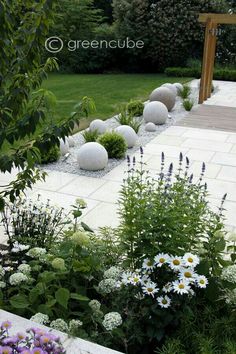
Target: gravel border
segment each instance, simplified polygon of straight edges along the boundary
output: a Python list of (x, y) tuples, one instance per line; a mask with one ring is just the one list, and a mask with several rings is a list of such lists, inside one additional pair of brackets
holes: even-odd
[[(68, 158), (62, 157), (56, 162), (41, 166), (43, 169), (48, 170), (64, 172), (70, 173), (83, 176), (91, 177), (100, 178), (104, 176), (113, 169), (124, 161), (126, 159), (109, 159), (107, 167), (103, 170), (97, 171), (86, 171), (79, 168), (77, 160), (77, 156), (79, 148), (83, 145), (84, 141), (81, 132), (72, 135), (75, 141), (75, 147), (70, 147), (70, 154)], [(144, 146), (166, 129), (182, 119), (188, 114), (183, 107), (181, 99), (178, 97), (173, 111), (169, 112), (169, 117), (167, 121), (164, 125), (157, 126), (157, 130), (154, 132), (145, 132), (145, 122), (141, 125), (138, 136), (138, 140), (135, 146), (127, 150), (127, 155), (131, 155), (137, 151), (141, 146), (146, 147)], [(114, 117), (106, 120), (107, 128), (109, 129), (113, 129), (119, 126), (119, 124)], [(196, 102), (198, 97), (198, 88), (192, 86), (192, 92), (190, 98)]]

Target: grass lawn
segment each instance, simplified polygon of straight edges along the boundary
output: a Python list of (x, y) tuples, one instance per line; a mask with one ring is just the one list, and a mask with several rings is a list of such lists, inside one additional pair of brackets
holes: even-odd
[(84, 128), (88, 126), (90, 119), (99, 118), (104, 120), (110, 118), (119, 112), (119, 107), (122, 103), (126, 103), (133, 99), (147, 100), (149, 95), (153, 89), (167, 82), (186, 82), (191, 79), (185, 78), (180, 79), (175, 77), (171, 78), (163, 74), (85, 74), (81, 75), (69, 74), (51, 74), (47, 80), (43, 82), (43, 87), (51, 91), (56, 95), (58, 102), (56, 113), (56, 119), (61, 120), (73, 111), (73, 107), (84, 95), (94, 99), (96, 106), (96, 112), (88, 120), (81, 122), (80, 129)]

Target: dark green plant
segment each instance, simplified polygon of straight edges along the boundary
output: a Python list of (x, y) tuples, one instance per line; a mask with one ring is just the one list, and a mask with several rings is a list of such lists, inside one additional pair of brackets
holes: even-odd
[(183, 85), (183, 89), (178, 90), (178, 95), (184, 100), (188, 99), (191, 93), (191, 87), (187, 85)]
[(42, 151), (41, 154), (41, 162), (42, 164), (46, 164), (50, 163), (55, 162), (59, 159), (60, 155), (60, 148), (56, 145), (54, 146), (53, 146), (47, 151), (46, 152)]
[(128, 113), (126, 107), (122, 107), (121, 109), (121, 113), (116, 117), (116, 121), (121, 125), (127, 125), (133, 128), (136, 133), (138, 133), (140, 128), (142, 124), (142, 120), (138, 119), (140, 118), (135, 118), (132, 114)]
[(116, 159), (124, 158), (127, 148), (127, 144), (123, 136), (113, 131), (111, 132), (107, 132), (100, 136), (97, 141), (107, 150), (109, 158), (118, 158)]
[(83, 137), (85, 142), (87, 143), (89, 142), (93, 142), (97, 141), (97, 140), (99, 136), (98, 130), (97, 129), (90, 131), (92, 130), (86, 129), (88, 130), (85, 130), (82, 134)]
[(86, 98), (74, 108), (74, 112), (67, 118), (61, 121), (58, 125), (54, 124), (52, 116), (53, 112), (46, 103), (49, 97), (45, 90), (39, 90), (43, 79), (47, 77), (47, 72), (54, 70), (57, 66), (55, 59), (49, 58), (46, 63), (42, 63), (42, 53), (54, 13), (54, 1), (48, 0), (40, 0), (34, 3), (28, 0), (14, 2), (0, 1), (0, 55), (1, 59), (0, 68), (0, 172), (11, 172), (13, 167), (21, 169), (15, 180), (0, 190), (0, 210), (4, 208), (4, 203), (9, 197), (12, 202), (26, 188), (30, 188), (39, 179), (44, 179), (45, 174), (35, 167), (40, 160), (40, 147), (47, 145), (47, 149), (59, 143), (59, 138), (64, 138), (69, 135), (73, 129), (75, 123), (79, 123), (77, 115), (86, 115), (91, 107), (91, 100)]
[(183, 106), (186, 111), (191, 111), (194, 105), (194, 101), (190, 99), (184, 99), (183, 102)]
[[(191, 77), (200, 78), (201, 76), (201, 69), (196, 67), (191, 68), (185, 67), (170, 67), (165, 70), (165, 74), (172, 77), (186, 77), (190, 78)], [(236, 70), (233, 68), (227, 68), (221, 67), (223, 68), (217, 68), (217, 65), (214, 71), (214, 76), (212, 77), (216, 80), (235, 81), (236, 81)]]
[[(151, 256), (160, 252), (176, 254), (180, 255), (185, 251), (196, 251), (201, 248), (204, 237), (208, 243), (216, 232), (223, 229), (222, 213), (217, 214), (210, 209), (207, 199), (207, 187), (202, 180), (206, 168), (203, 162), (201, 174), (198, 182), (193, 183), (193, 176), (189, 174), (189, 159), (184, 160), (183, 155), (180, 153), (179, 164), (174, 172), (173, 163), (166, 170), (164, 153), (162, 154), (161, 161), (161, 172), (154, 180), (145, 169), (145, 165), (142, 161), (142, 154), (141, 157), (141, 166), (137, 168), (131, 166), (129, 161), (130, 170), (128, 178), (124, 182), (121, 192), (120, 205), (120, 213), (121, 223), (119, 230), (121, 241), (128, 263), (139, 267), (138, 260), (148, 253)], [(221, 237), (219, 242), (223, 242)]]
[(142, 101), (138, 100), (134, 101), (130, 101), (127, 105), (127, 108), (128, 114), (132, 115), (130, 116), (138, 117), (143, 115), (144, 105)]

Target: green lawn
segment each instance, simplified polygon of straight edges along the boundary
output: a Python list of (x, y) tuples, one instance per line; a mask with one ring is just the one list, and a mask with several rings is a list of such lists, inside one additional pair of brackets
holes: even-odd
[[(89, 118), (99, 118), (104, 120), (113, 116), (119, 111), (119, 105), (130, 101), (130, 99), (137, 99), (146, 100), (153, 89), (167, 82), (186, 82), (190, 80), (187, 78), (180, 79), (175, 77), (171, 78), (161, 74), (86, 74), (82, 75), (68, 74), (51, 74), (47, 80), (43, 83), (43, 87), (53, 92), (57, 96), (58, 102), (56, 113), (57, 119), (61, 119), (67, 116), (73, 110), (73, 106), (85, 95), (94, 99), (96, 106), (96, 112)], [(81, 128), (87, 127), (89, 120), (81, 123)]]

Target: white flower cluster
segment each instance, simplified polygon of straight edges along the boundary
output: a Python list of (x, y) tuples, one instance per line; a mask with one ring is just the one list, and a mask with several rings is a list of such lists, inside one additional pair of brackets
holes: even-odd
[(20, 272), (16, 272), (18, 273), (14, 273), (9, 277), (9, 281), (10, 285), (19, 285), (19, 284), (27, 282), (29, 280), (28, 276)]
[(93, 310), (91, 311), (96, 312), (100, 311), (101, 307), (101, 303), (97, 300), (91, 300), (88, 305), (89, 305), (89, 307)]
[(235, 306), (236, 304), (236, 289), (232, 289), (234, 290), (227, 291), (225, 295), (225, 299), (227, 304)]
[(107, 313), (104, 317), (104, 319), (102, 323), (103, 327), (108, 331), (113, 331), (111, 330), (115, 329), (122, 324), (122, 318), (120, 314), (116, 312), (109, 312), (111, 313)]
[(31, 249), (30, 249), (27, 254), (29, 257), (34, 258), (39, 258), (45, 255), (46, 255), (47, 252), (46, 249), (38, 247), (36, 247)]
[(0, 289), (2, 289), (6, 287), (6, 283), (4, 281), (0, 281)]
[(232, 265), (230, 266), (229, 266), (223, 269), (222, 274), (222, 279), (223, 279), (234, 284), (236, 284), (236, 265)]
[(16, 243), (15, 241), (11, 250), (11, 252), (16, 253), (24, 251), (29, 249), (31, 247), (28, 245), (20, 244), (17, 240)]
[(30, 318), (30, 320), (43, 325), (49, 323), (49, 319), (48, 315), (40, 313), (36, 313), (35, 315)]
[(5, 270), (0, 264), (0, 278), (2, 278), (5, 274)]
[[(142, 269), (134, 273), (123, 273), (121, 279), (120, 285), (128, 285), (137, 286), (141, 289), (140, 300), (146, 295), (151, 296), (156, 299), (160, 307), (167, 308), (171, 305), (171, 298), (169, 294), (174, 294), (185, 295), (183, 294), (193, 295), (194, 291), (191, 287), (206, 288), (208, 281), (206, 277), (202, 275), (198, 275), (195, 270), (195, 267), (199, 264), (200, 260), (197, 256), (187, 252), (183, 257), (173, 256), (166, 254), (158, 254), (153, 260), (149, 259), (145, 259), (142, 266)], [(152, 278), (153, 273), (158, 271), (162, 266), (172, 270), (172, 278), (170, 282), (159, 288), (157, 283)]]
[(104, 278), (98, 285), (98, 291), (102, 294), (108, 294), (114, 291), (115, 290), (117, 290), (117, 284), (122, 274), (122, 269), (118, 267), (113, 266), (104, 272)]
[(67, 324), (64, 320), (59, 318), (55, 320), (50, 323), (50, 327), (56, 330), (63, 332), (68, 333), (69, 329), (68, 325)]
[(83, 323), (82, 321), (73, 319), (73, 321), (72, 319), (69, 323), (69, 332), (74, 332), (80, 327), (84, 324)]
[(112, 266), (112, 267), (105, 271), (104, 274), (104, 279), (112, 279), (117, 280), (119, 279), (122, 272), (122, 269), (118, 267)]
[(20, 272), (26, 275), (26, 276), (30, 275), (31, 271), (31, 269), (30, 265), (23, 263), (19, 265), (17, 269), (17, 272)]

